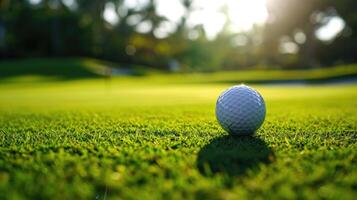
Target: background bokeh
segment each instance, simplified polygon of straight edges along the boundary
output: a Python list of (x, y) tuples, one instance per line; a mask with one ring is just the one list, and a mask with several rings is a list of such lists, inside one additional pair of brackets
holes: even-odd
[(234, 0), (217, 1), (213, 0), (104, 0), (100, 1), (78, 0), (1, 0), (0, 5), (0, 60), (8, 59), (36, 57), (92, 57), (116, 62), (128, 68), (139, 66), (175, 71), (210, 71), (255, 68), (315, 68), (356, 62), (357, 42), (357, 23), (356, 0)]

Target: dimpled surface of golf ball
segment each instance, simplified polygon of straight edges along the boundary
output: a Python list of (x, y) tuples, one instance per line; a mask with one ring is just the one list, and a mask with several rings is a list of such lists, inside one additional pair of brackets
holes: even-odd
[(230, 88), (223, 92), (219, 97), (216, 103), (216, 117), (219, 123), (224, 130), (233, 135), (250, 135), (254, 134), (257, 129), (262, 125), (265, 118), (266, 110), (265, 103), (261, 95), (255, 90), (250, 87), (243, 85), (238, 85)]

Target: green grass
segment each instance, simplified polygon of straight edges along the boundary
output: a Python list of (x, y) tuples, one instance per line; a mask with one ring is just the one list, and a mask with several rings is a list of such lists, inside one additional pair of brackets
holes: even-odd
[(107, 61), (88, 58), (78, 58), (74, 57), (72, 58), (41, 58), (21, 59), (0, 61), (0, 81), (6, 83), (17, 82), (35, 82), (58, 81), (65, 81), (81, 79), (86, 79), (101, 78), (108, 75), (111, 68), (121, 69), (130, 67), (131, 71), (130, 72), (132, 76), (141, 76), (159, 72), (156, 70), (137, 65), (129, 65), (114, 63)]
[(93, 71), (91, 71), (90, 64), (95, 62), (87, 61), (83, 59), (70, 59), (48, 58), (46, 59), (26, 59), (22, 60), (6, 61), (0, 62), (0, 79), (10, 79), (16, 77), (38, 77), (45, 78), (45, 80), (52, 79), (68, 79), (90, 77), (94, 77), (99, 76)]
[[(231, 84), (216, 83), (202, 84), (180, 81), (176, 76), (170, 84), (168, 79), (155, 81), (150, 77), (133, 77), (131, 78), (71, 80), (63, 82), (57, 81), (41, 81), (36, 83), (10, 82), (0, 84), (0, 199), (254, 199), (354, 199), (357, 195), (357, 147), (356, 143), (357, 125), (357, 85), (271, 86), (254, 85), (264, 97), (267, 105), (267, 119), (254, 137), (231, 137), (220, 128), (215, 119), (214, 106), (217, 95)], [(214, 75), (207, 75), (207, 80)]]
[[(198, 72), (192, 73), (184, 73), (170, 74), (166, 72), (145, 68), (141, 66), (130, 66), (98, 60), (86, 58), (69, 58), (65, 59), (61, 58), (38, 58), (36, 59), (29, 59), (0, 62), (0, 82), (22, 82), (26, 83), (36, 81), (36, 82), (45, 81), (56, 81), (85, 79), (100, 78), (109, 73), (107, 69), (112, 67), (121, 68), (131, 67), (133, 76), (137, 76), (137, 80), (144, 81), (140, 76), (146, 76), (146, 82), (156, 83), (231, 83), (243, 82), (245, 83), (260, 83), (286, 81), (302, 81), (315, 83), (349, 77), (357, 78), (357, 64), (343, 65), (325, 68), (318, 68), (306, 70), (261, 70), (257, 69), (253, 70), (228, 71), (212, 73), (202, 73)], [(126, 78), (122, 77), (123, 81), (129, 80), (130, 85), (134, 82), (132, 77)]]

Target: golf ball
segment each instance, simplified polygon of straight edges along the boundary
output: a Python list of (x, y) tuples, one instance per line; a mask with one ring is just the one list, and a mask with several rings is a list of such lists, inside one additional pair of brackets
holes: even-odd
[(243, 85), (237, 85), (229, 88), (220, 95), (216, 103), (216, 117), (219, 123), (224, 130), (233, 135), (250, 135), (254, 134), (257, 129), (261, 126), (265, 118), (266, 110), (264, 99), (262, 97), (258, 92), (250, 87)]

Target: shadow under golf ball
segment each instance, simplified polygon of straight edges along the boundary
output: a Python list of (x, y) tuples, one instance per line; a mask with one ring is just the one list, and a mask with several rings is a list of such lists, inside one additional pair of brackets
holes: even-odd
[(248, 136), (235, 136), (229, 135), (214, 139), (208, 144), (201, 149), (198, 155), (197, 162), (197, 166), (201, 173), (208, 176), (213, 175), (217, 173), (224, 173), (230, 176), (236, 176), (243, 175), (249, 170), (259, 170), (259, 164), (266, 164), (271, 163), (274, 159), (274, 155), (271, 149), (267, 145), (264, 140), (256, 137)]

